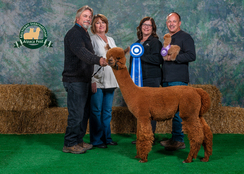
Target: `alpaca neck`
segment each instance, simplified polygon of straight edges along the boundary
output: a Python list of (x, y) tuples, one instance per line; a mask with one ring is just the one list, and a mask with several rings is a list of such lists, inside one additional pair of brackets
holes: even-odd
[(134, 96), (136, 95), (136, 91), (137, 91), (139, 87), (135, 85), (135, 84), (132, 80), (127, 69), (128, 68), (123, 68), (125, 69), (117, 70), (113, 69), (113, 71), (119, 85), (121, 92), (126, 103), (128, 102), (128, 98), (131, 98), (128, 96)]

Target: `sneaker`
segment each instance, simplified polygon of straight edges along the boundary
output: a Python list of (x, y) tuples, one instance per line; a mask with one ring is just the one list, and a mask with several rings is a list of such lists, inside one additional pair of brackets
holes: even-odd
[(86, 149), (79, 146), (79, 145), (75, 145), (71, 147), (64, 146), (62, 150), (62, 151), (66, 153), (81, 154), (86, 152)]
[(165, 150), (170, 151), (175, 151), (181, 149), (185, 149), (185, 147), (186, 147), (184, 142), (181, 142), (172, 140), (170, 143), (171, 144), (166, 147), (165, 146)]
[(89, 150), (93, 148), (93, 145), (91, 144), (87, 144), (89, 143), (81, 142), (83, 143), (79, 143), (78, 145), (83, 148), (87, 150)]
[(168, 139), (166, 138), (161, 141), (160, 142), (161, 145), (165, 147), (167, 147), (171, 145), (171, 142), (173, 142), (173, 139), (172, 138)]

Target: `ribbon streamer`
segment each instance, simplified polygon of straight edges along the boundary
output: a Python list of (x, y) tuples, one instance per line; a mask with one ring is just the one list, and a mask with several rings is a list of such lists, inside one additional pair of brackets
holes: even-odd
[(167, 55), (168, 53), (169, 48), (170, 50), (171, 45), (170, 44), (167, 46), (162, 48), (161, 50), (161, 54), (163, 57)]
[(18, 48), (23, 45), (23, 43), (21, 39), (20, 41), (16, 41), (14, 44), (14, 47), (17, 48)]
[(141, 87), (143, 86), (142, 69), (141, 65), (141, 61), (140, 57), (142, 56), (144, 52), (144, 48), (142, 44), (139, 43), (135, 43), (131, 45), (130, 49), (130, 53), (133, 58), (131, 68), (131, 77), (133, 81), (137, 86)]

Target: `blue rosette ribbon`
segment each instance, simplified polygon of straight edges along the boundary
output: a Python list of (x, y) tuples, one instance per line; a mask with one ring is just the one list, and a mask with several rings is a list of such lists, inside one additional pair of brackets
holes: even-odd
[(133, 81), (137, 86), (142, 87), (143, 85), (142, 70), (141, 61), (140, 57), (142, 56), (144, 52), (144, 48), (142, 44), (138, 43), (135, 43), (130, 46), (130, 53), (133, 58), (131, 68), (131, 74), (130, 74)]

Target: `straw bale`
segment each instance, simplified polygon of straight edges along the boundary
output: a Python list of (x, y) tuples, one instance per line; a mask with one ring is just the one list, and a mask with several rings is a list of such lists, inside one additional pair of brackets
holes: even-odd
[[(50, 92), (46, 87), (38, 85), (0, 85), (0, 133), (14, 133), (18, 134), (27, 133), (37, 133), (41, 134), (48, 133), (65, 133), (67, 125), (68, 112), (67, 108), (57, 107), (46, 108), (50, 105)], [(209, 125), (213, 133), (239, 133), (244, 134), (244, 108), (236, 107), (221, 107), (221, 93), (214, 85), (189, 85), (191, 86), (204, 89), (210, 96), (212, 102), (209, 111), (203, 116)], [(136, 133), (137, 125), (137, 121), (133, 114), (129, 111), (127, 107), (112, 107), (111, 133)], [(157, 122), (156, 133), (171, 133), (172, 125), (172, 119), (170, 120)], [(89, 121), (88, 123), (87, 132), (85, 133), (89, 133)]]
[(10, 111), (0, 110), (0, 133), (19, 133), (21, 128), (21, 122), (19, 120), (19, 116), (20, 118), (22, 113), (15, 111)]
[(0, 133), (37, 133), (41, 134), (46, 133), (64, 133), (66, 129), (67, 125), (68, 112), (67, 108), (58, 107), (54, 107), (52, 108), (48, 108), (43, 110), (19, 111), (0, 111)]
[(24, 131), (24, 133), (41, 133), (39, 134), (48, 133), (64, 133), (66, 129), (67, 125), (68, 112), (67, 108), (57, 107), (52, 107), (54, 108), (49, 108), (42, 110), (42, 111), (35, 114), (29, 115), (29, 117), (30, 121), (26, 123)]
[[(18, 134), (29, 133), (37, 133), (41, 134), (48, 133), (65, 133), (67, 125), (68, 112), (67, 108), (54, 107), (42, 110), (24, 111), (10, 111), (0, 110), (0, 133), (14, 133)], [(225, 106), (218, 109), (213, 116), (212, 113), (206, 113), (205, 118), (209, 125), (213, 133), (237, 133), (244, 134), (244, 108), (236, 107), (229, 107)], [(136, 119), (130, 112), (127, 107), (113, 107), (112, 115), (111, 128), (111, 133), (136, 133)], [(157, 124), (156, 133), (164, 134), (167, 133), (171, 133), (172, 125), (172, 120), (168, 120), (166, 121), (158, 121)], [(86, 132), (89, 133), (89, 125)], [(211, 114), (211, 119), (208, 119)]]
[[(222, 107), (219, 113), (219, 118), (220, 119), (216, 120), (215, 125), (212, 126), (216, 128), (216, 129), (214, 133), (227, 133), (240, 134), (244, 134), (244, 108), (224, 106), (225, 107)], [(217, 130), (217, 126), (218, 124), (218, 128)]]
[[(137, 127), (137, 120), (134, 116), (128, 109), (127, 107), (112, 107), (112, 118), (110, 126), (111, 126), (111, 132), (114, 133), (136, 133)], [(157, 124), (156, 129), (156, 133), (170, 133), (172, 128), (172, 120), (169, 120), (165, 121), (158, 121)]]
[(168, 133), (171, 133), (172, 129), (172, 119), (164, 121), (157, 121), (156, 128), (155, 134), (156, 133), (164, 134)]
[(111, 128), (111, 132), (114, 133), (135, 133), (137, 128), (136, 125), (136, 119), (133, 115), (128, 109), (127, 107), (112, 107), (112, 113)]
[(209, 95), (211, 99), (211, 105), (210, 109), (217, 108), (221, 107), (221, 98), (222, 96), (220, 91), (216, 86), (212, 85), (197, 85), (193, 84), (195, 85), (190, 84), (189, 86), (191, 86), (197, 88), (201, 88), (206, 91)]
[(41, 110), (47, 108), (48, 108), (51, 103), (51, 92), (47, 87), (40, 85), (21, 85), (17, 84), (11, 85), (13, 84), (8, 84), (6, 85), (0, 85), (0, 110), (13, 111), (20, 111), (37, 110)]

